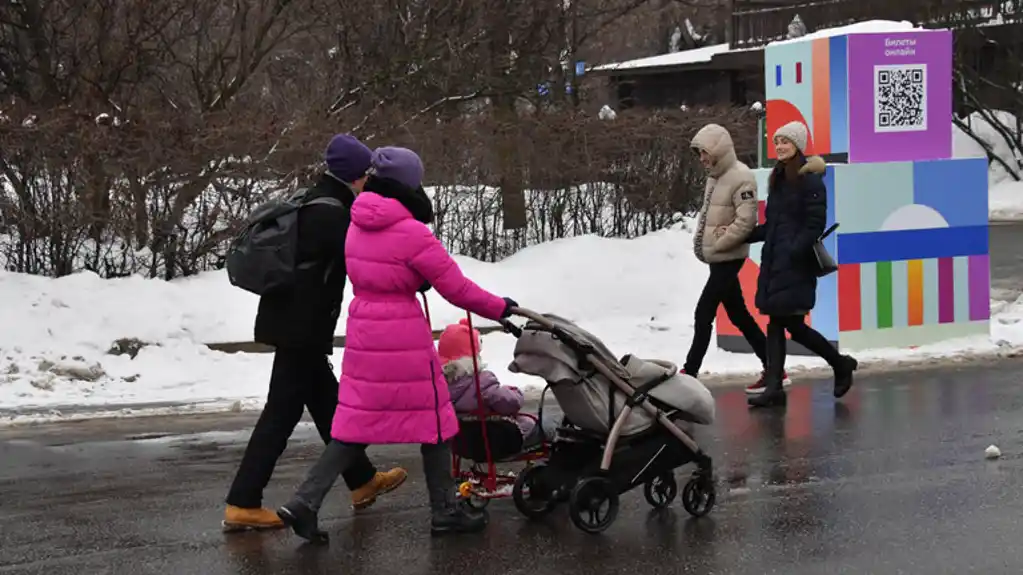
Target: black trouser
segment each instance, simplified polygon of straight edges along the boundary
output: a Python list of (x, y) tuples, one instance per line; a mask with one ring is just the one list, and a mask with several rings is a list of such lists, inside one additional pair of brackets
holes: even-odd
[(783, 378), (786, 355), (786, 330), (791, 335), (791, 339), (825, 360), (833, 369), (841, 366), (842, 356), (827, 340), (824, 336), (805, 323), (805, 315), (788, 315), (780, 316), (776, 315), (769, 318), (767, 333), (767, 367), (765, 381), (768, 385), (774, 381), (781, 382)]
[(762, 363), (766, 365), (766, 338), (746, 306), (739, 280), (739, 273), (746, 260), (742, 259), (709, 264), (710, 274), (696, 306), (694, 317), (694, 333), (690, 349), (683, 367), (686, 373), (694, 376), (698, 374), (710, 343), (712, 329), (719, 305), (723, 305), (730, 320), (740, 331)]
[[(338, 381), (325, 354), (313, 352), (279, 349), (275, 354), (267, 402), (253, 431), (227, 498), (227, 504), (245, 508), (261, 507), (263, 491), (271, 478), (276, 463), (307, 407), (325, 444), (331, 442), (330, 432), (337, 401)], [(355, 458), (342, 476), (350, 491), (364, 486), (375, 476), (376, 469), (362, 450)]]

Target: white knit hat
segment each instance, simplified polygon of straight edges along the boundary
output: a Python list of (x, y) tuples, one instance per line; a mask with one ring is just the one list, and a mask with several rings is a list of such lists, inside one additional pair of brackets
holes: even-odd
[(805, 125), (801, 122), (793, 121), (778, 128), (774, 135), (774, 138), (783, 137), (791, 142), (797, 147), (800, 152), (804, 152), (808, 142), (808, 131)]

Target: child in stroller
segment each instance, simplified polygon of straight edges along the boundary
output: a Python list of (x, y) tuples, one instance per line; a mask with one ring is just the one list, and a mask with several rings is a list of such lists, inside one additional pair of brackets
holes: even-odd
[[(524, 402), (523, 392), (514, 386), (502, 385), (494, 372), (487, 370), (478, 355), (483, 347), (479, 332), (469, 326), (467, 320), (463, 319), (458, 323), (447, 326), (439, 338), (438, 353), (443, 363), (443, 372), (449, 388), (450, 397), (458, 416), (469, 416), (479, 411), (476, 385), (477, 369), (479, 381), (479, 394), (486, 409), (496, 415), (512, 418), (520, 432), (522, 450), (529, 450), (542, 444), (544, 440), (552, 440), (560, 421), (544, 413), (542, 421), (536, 416), (520, 412)], [(477, 355), (474, 362), (474, 349)]]
[(438, 354), (442, 363), (442, 372), (449, 386), (449, 395), (459, 421), (459, 434), (452, 439), (452, 474), (459, 483), (458, 494), (468, 505), (477, 509), (484, 509), (492, 499), (511, 496), (517, 474), (508, 470), (500, 471), (497, 465), (537, 461), (547, 457), (550, 438), (556, 433), (561, 420), (544, 413), (542, 401), (538, 415), (521, 412), (525, 397), (519, 389), (501, 384), (494, 373), (484, 369), (479, 355), (481, 348), (480, 336), (468, 318), (445, 329), (438, 343)]

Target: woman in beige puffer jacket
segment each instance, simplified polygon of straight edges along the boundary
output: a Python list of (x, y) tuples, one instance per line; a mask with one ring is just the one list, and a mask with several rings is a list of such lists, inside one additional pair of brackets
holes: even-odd
[[(695, 257), (710, 266), (710, 275), (696, 306), (694, 317), (694, 335), (684, 368), (686, 373), (697, 376), (710, 342), (711, 333), (718, 305), (723, 305), (730, 320), (738, 328), (762, 363), (766, 360), (766, 338), (746, 306), (739, 280), (739, 273), (749, 253), (747, 238), (757, 224), (757, 185), (753, 172), (737, 159), (731, 137), (725, 128), (716, 124), (708, 124), (693, 137), (692, 147), (699, 156), (708, 176), (694, 240)], [(752, 394), (763, 390), (762, 379), (746, 389)]]

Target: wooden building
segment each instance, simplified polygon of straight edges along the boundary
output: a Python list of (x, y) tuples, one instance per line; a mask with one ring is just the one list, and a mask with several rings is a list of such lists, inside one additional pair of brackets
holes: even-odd
[[(733, 0), (730, 19), (726, 31), (727, 43), (591, 68), (587, 74), (607, 77), (611, 106), (620, 110), (634, 107), (653, 108), (730, 104), (743, 106), (764, 100), (763, 47), (770, 42), (787, 38), (793, 22), (801, 22), (807, 33), (870, 20), (908, 21), (927, 28), (949, 28), (967, 33), (957, 34), (957, 56), (975, 61), (977, 68), (998, 68), (1000, 59), (997, 44), (988, 39), (1019, 37), (1023, 24), (1023, 0)], [(979, 26), (986, 30), (983, 41), (967, 34)]]

